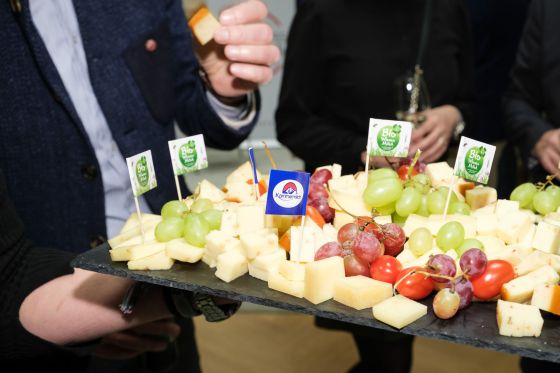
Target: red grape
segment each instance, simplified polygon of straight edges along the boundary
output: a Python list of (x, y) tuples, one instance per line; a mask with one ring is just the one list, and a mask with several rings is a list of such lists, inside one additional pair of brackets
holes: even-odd
[(353, 223), (348, 223), (341, 227), (337, 235), (338, 242), (342, 243), (343, 244), (347, 241), (353, 241), (359, 232), (359, 228), (357, 224)]
[[(438, 254), (436, 255), (431, 255), (428, 261), (426, 266), (428, 272), (438, 275), (442, 275), (452, 277), (456, 276), (456, 265), (454, 260), (450, 256), (443, 254)], [(436, 282), (443, 283), (449, 282), (449, 280), (442, 278), (432, 277), (432, 281)]]
[(375, 236), (371, 233), (362, 231), (354, 238), (352, 246), (352, 250), (357, 257), (370, 264), (383, 254), (384, 250), (383, 246)]
[(323, 198), (319, 198), (321, 199), (315, 199), (310, 201), (309, 204), (310, 205), (316, 208), (321, 215), (327, 224), (334, 220), (335, 210), (330, 207), (328, 203), (328, 200)]
[(327, 184), (327, 183), (331, 178), (332, 180), (332, 174), (330, 170), (326, 169), (321, 169), (316, 171), (315, 171), (311, 177), (310, 178), (310, 183), (314, 184), (318, 184), (322, 185)]
[(315, 261), (335, 256), (338, 256), (343, 257), (343, 250), (341, 244), (337, 242), (330, 242), (321, 246), (317, 252), (315, 254)]
[(462, 254), (459, 264), (464, 274), (473, 277), (477, 277), (485, 271), (487, 264), (487, 257), (485, 253), (481, 250), (477, 248), (473, 248), (466, 251)]
[(473, 286), (471, 282), (464, 276), (460, 276), (451, 282), (447, 284), (447, 287), (454, 288), (455, 292), (459, 295), (460, 299), (459, 309), (463, 309), (470, 305), (472, 301), (473, 295)]
[(345, 274), (347, 277), (361, 275), (370, 277), (370, 269), (368, 264), (353, 254), (351, 254), (344, 257)]
[(389, 255), (394, 256), (398, 255), (403, 249), (406, 237), (404, 231), (399, 225), (392, 223), (382, 225), (383, 237), (382, 241), (384, 245), (385, 249), (385, 254)]
[(322, 199), (327, 199), (329, 198), (329, 194), (325, 187), (322, 185), (317, 183), (313, 184), (310, 183), (308, 193), (309, 200)]
[(456, 314), (459, 309), (460, 301), (460, 296), (453, 290), (448, 288), (444, 288), (439, 291), (434, 298), (433, 303), (433, 310), (437, 317), (441, 319), (450, 319)]

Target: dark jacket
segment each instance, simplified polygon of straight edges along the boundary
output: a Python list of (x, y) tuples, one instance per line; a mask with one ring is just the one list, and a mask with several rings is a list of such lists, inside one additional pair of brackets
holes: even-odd
[[(209, 105), (199, 74), (199, 67), (192, 49), (191, 38), (179, 0), (142, 0), (96, 1), (74, 0), (93, 88), (119, 149), (124, 158), (151, 148), (158, 178), (158, 188), (145, 195), (152, 210), (158, 212), (163, 204), (176, 195), (167, 142), (174, 137), (174, 120), (187, 135), (203, 133), (207, 145), (225, 149), (235, 148), (247, 135), (252, 125), (238, 131), (229, 130)], [(94, 151), (53, 63), (32, 21), (27, 0), (21, 0), (22, 12), (17, 14), (10, 9), (10, 1), (4, 0), (0, 2), (0, 34), (3, 44), (0, 52), (0, 166), (5, 172), (9, 193), (27, 229), (28, 236), (38, 245), (61, 248), (70, 251), (82, 251), (96, 243), (95, 238), (106, 235), (103, 184)], [(148, 38), (156, 39), (158, 48), (153, 54), (145, 50), (145, 43)]]

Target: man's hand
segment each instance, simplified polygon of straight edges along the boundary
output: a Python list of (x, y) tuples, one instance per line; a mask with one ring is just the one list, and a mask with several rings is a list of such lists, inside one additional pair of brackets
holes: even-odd
[(130, 359), (146, 352), (156, 352), (165, 350), (170, 342), (174, 340), (180, 333), (180, 326), (171, 319), (167, 319), (145, 324), (125, 331), (114, 333), (104, 337), (99, 345), (93, 354), (104, 359), (120, 360)]
[(550, 174), (556, 174), (559, 172), (560, 152), (560, 129), (548, 130), (543, 134), (533, 149), (533, 153), (539, 161), (543, 168)]
[(449, 105), (445, 105), (425, 111), (421, 114), (427, 118), (418, 129), (413, 130), (410, 148), (409, 155), (413, 156), (419, 148), (422, 151), (421, 160), (426, 163), (432, 162), (440, 158), (446, 151), (456, 126), (460, 119), (460, 112), (456, 107)]
[(272, 28), (263, 22), (268, 13), (267, 7), (259, 0), (249, 0), (227, 9), (222, 12), (219, 18), (222, 27), (214, 34), (214, 40), (205, 46), (201, 46), (195, 41), (196, 50), (201, 66), (206, 73), (212, 90), (219, 96), (231, 98), (240, 97), (257, 88), (259, 84), (265, 83), (271, 80), (273, 76), (273, 72), (270, 66), (280, 59), (280, 50), (272, 44), (273, 36)]

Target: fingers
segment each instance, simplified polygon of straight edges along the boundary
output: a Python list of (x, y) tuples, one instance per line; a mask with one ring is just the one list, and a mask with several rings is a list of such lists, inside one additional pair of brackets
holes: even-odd
[(437, 125), (437, 121), (433, 120), (428, 116), (426, 121), (420, 126), (416, 128), (412, 131), (412, 135), (411, 140), (413, 142), (417, 142), (419, 141), (433, 130)]
[(263, 65), (271, 65), (277, 62), (280, 57), (280, 52), (278, 48), (272, 45), (266, 46), (242, 46), (228, 45), (225, 49), (225, 54), (228, 59), (232, 61)]
[(249, 45), (265, 45), (270, 44), (273, 40), (273, 30), (266, 24), (262, 23), (260, 24), (238, 25), (239, 26), (222, 27), (215, 32), (214, 39), (218, 44), (226, 45), (224, 44)]
[(219, 20), (222, 25), (229, 26), (257, 22), (263, 20), (268, 14), (268, 8), (260, 1), (256, 1), (246, 1), (223, 11), (220, 15)]
[(266, 66), (257, 65), (240, 63), (232, 63), (229, 68), (232, 75), (237, 78), (258, 84), (263, 84), (269, 82), (273, 77), (273, 72), (271, 68)]

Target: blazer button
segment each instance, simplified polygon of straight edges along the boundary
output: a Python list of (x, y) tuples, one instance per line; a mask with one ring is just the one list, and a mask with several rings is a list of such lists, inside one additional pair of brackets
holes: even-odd
[(148, 39), (145, 43), (145, 49), (149, 52), (155, 52), (157, 48), (157, 42), (153, 39)]
[(81, 172), (83, 177), (88, 180), (92, 180), (97, 177), (98, 171), (98, 170), (96, 166), (92, 164), (85, 164), (81, 166)]
[(90, 240), (90, 248), (92, 249), (106, 242), (105, 236), (99, 235), (94, 237)]

